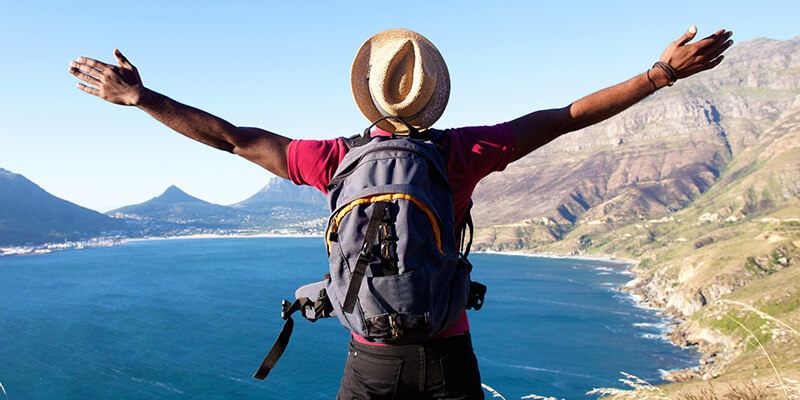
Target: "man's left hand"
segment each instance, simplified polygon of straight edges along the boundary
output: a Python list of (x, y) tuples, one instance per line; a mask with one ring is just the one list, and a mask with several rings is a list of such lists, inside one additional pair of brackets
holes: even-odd
[(733, 41), (728, 39), (732, 36), (732, 31), (721, 30), (695, 43), (689, 43), (695, 36), (697, 32), (697, 28), (693, 25), (684, 33), (682, 37), (670, 44), (660, 57), (660, 61), (667, 63), (675, 69), (678, 79), (685, 78), (699, 72), (713, 68), (719, 64), (723, 59), (722, 53), (732, 45)]

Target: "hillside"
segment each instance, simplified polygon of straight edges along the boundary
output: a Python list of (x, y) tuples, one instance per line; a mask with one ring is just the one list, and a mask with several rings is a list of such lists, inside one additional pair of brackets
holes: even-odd
[(125, 206), (108, 212), (109, 215), (126, 216), (180, 224), (192, 224), (200, 226), (212, 226), (233, 227), (239, 224), (239, 214), (231, 208), (207, 202), (190, 195), (173, 185), (168, 188), (160, 195), (140, 204)]
[(35, 244), (68, 240), (78, 240), (91, 237), (118, 233), (124, 228), (121, 221), (108, 217), (100, 213), (77, 205), (52, 195), (23, 176), (0, 168), (0, 239), (0, 246), (17, 246), (31, 243)]
[(493, 175), (484, 180), (476, 191), (474, 216), (476, 225), (484, 228), (478, 245), (499, 249), (521, 249), (560, 239), (580, 221), (625, 222), (663, 217), (685, 207), (714, 184), (733, 159), (754, 142), (796, 103), (800, 87), (800, 37), (791, 41), (759, 39), (740, 44), (729, 50), (725, 62), (712, 71), (699, 74), (658, 92), (617, 116), (600, 124), (562, 137), (508, 167), (503, 173)]
[(160, 195), (140, 204), (125, 206), (108, 212), (109, 215), (126, 220), (136, 236), (185, 235), (203, 233), (260, 233), (264, 232), (281, 233), (308, 233), (320, 231), (328, 213), (324, 197), (318, 191), (296, 186), (283, 179), (273, 177), (263, 189), (247, 199), (229, 206), (210, 203), (190, 195), (173, 185), (167, 189)]
[[(703, 386), (702, 379), (741, 382), (757, 379), (762, 384), (778, 384), (776, 376), (748, 329), (776, 363), (782, 377), (800, 383), (800, 336), (790, 329), (800, 330), (800, 163), (800, 37), (790, 41), (758, 39), (735, 46), (717, 69), (702, 73), (659, 92), (612, 119), (557, 140), (482, 182), (475, 194), (475, 214), (478, 248), (523, 250), (543, 253), (607, 255), (641, 260), (634, 270), (639, 276), (623, 289), (642, 295), (648, 303), (682, 319), (670, 336), (677, 344), (694, 345), (704, 354), (702, 367), (673, 374), (676, 379), (695, 378), (667, 390), (697, 390)], [(747, 307), (764, 311), (788, 326), (763, 317)]]

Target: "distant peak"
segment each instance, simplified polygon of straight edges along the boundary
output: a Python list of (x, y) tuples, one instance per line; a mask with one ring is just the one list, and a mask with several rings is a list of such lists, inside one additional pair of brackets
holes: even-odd
[(176, 186), (172, 185), (166, 189), (157, 199), (169, 202), (201, 202), (203, 201), (190, 195), (185, 192)]
[(163, 194), (174, 193), (180, 193), (185, 194), (185, 192), (183, 191), (175, 185), (172, 185), (168, 187)]

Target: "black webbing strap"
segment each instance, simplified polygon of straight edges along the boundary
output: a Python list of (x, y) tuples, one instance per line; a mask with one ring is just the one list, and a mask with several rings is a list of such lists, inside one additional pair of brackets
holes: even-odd
[[(464, 224), (461, 228), (461, 245), (458, 263), (470, 273), (472, 269), (471, 263), (467, 260), (473, 240), (473, 223), (471, 215), (472, 201), (470, 201), (464, 221)], [(477, 310), (481, 309), (483, 304), (487, 287), (481, 283), (475, 282), (470, 280), (470, 286), (466, 308)], [(465, 242), (465, 238), (467, 230), (469, 231), (469, 240)]]
[(287, 306), (288, 301), (284, 301), (282, 316), (285, 320), (284, 325), (278, 337), (253, 377), (257, 379), (264, 380), (280, 358), (288, 345), (289, 340), (293, 330), (294, 323), (291, 314), (299, 310), (309, 307), (314, 307), (314, 304), (308, 297), (295, 300), (290, 306)]
[[(472, 219), (471, 214), (472, 201), (470, 201), (469, 207), (468, 207), (464, 222), (464, 225), (461, 230), (461, 257), (466, 258), (469, 254), (473, 239), (473, 223)], [(466, 234), (467, 230), (469, 230), (469, 239), (465, 245), (464, 241)]]
[(383, 218), (385, 210), (389, 203), (387, 202), (378, 202), (374, 203), (372, 212), (364, 238), (361, 250), (358, 257), (357, 263), (351, 276), (351, 279), (342, 307), (343, 312), (352, 313), (354, 309), (358, 293), (368, 266), (372, 259), (372, 246), (378, 234), (378, 230), (380, 223)]
[(350, 137), (349, 140), (350, 144), (355, 147), (367, 144), (371, 138), (371, 128), (384, 120), (389, 120), (404, 124), (408, 130), (408, 136), (413, 139), (428, 139), (425, 135), (421, 134), (418, 129), (411, 125), (402, 118), (394, 116), (386, 116), (388, 117), (383, 117), (373, 122), (369, 127), (364, 130), (363, 134)]
[[(473, 231), (472, 222), (472, 198), (469, 201), (469, 206), (467, 206), (467, 213), (464, 217), (463, 225), (461, 225), (461, 241), (460, 258), (466, 258), (469, 254), (469, 250), (472, 245), (472, 235)], [(467, 229), (469, 229), (469, 241), (466, 242), (466, 247), (464, 244), (464, 240), (467, 233)]]

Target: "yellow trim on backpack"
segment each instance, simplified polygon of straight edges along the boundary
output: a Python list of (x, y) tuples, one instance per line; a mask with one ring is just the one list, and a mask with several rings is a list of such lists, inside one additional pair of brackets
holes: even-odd
[(423, 203), (417, 199), (409, 195), (401, 193), (394, 193), (392, 194), (385, 194), (369, 197), (357, 199), (353, 201), (339, 211), (325, 235), (328, 253), (330, 254), (332, 243), (330, 239), (330, 232), (338, 232), (338, 226), (345, 215), (358, 205), (386, 201), (391, 201), (399, 199), (403, 199), (411, 201), (426, 213), (431, 223), (438, 250), (444, 255), (445, 254), (442, 248), (440, 228), (433, 212)]

